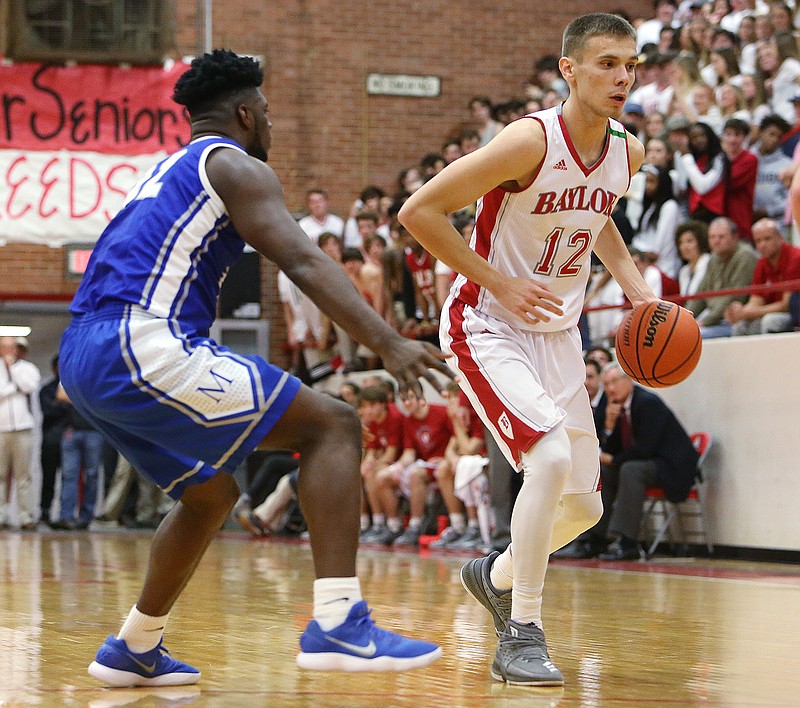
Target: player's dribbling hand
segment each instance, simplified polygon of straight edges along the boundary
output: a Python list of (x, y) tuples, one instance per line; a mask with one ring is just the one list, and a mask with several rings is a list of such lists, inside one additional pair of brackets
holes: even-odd
[(528, 323), (549, 322), (552, 315), (560, 316), (564, 314), (561, 308), (563, 301), (544, 286), (528, 278), (511, 277), (506, 279), (500, 287), (492, 292), (502, 306)]

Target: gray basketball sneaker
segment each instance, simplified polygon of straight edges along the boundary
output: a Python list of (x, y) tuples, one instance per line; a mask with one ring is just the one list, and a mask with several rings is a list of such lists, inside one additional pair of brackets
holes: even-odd
[(462, 567), (460, 574), (462, 585), (475, 599), (489, 611), (492, 616), (496, 632), (499, 637), (504, 630), (511, 617), (511, 610), (512, 594), (511, 590), (501, 591), (493, 586), (490, 579), (490, 570), (495, 560), (501, 553), (495, 551), (487, 556), (471, 560)]
[(543, 630), (532, 623), (522, 624), (510, 619), (506, 629), (500, 635), (498, 646), (491, 670), (492, 678), (514, 685), (561, 686), (564, 682), (563, 675), (549, 658)]

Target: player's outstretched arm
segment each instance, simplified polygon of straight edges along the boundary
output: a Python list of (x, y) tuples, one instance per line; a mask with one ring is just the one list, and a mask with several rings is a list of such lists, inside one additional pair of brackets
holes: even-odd
[(342, 326), (352, 337), (377, 353), (402, 388), (412, 387), (421, 394), (418, 377), (426, 377), (438, 390), (439, 382), (429, 369), (435, 368), (451, 377), (450, 369), (443, 363), (443, 355), (434, 346), (402, 338), (369, 306), (347, 277), (341, 267), (310, 241), (286, 208), (282, 187), (273, 170), (262, 162), (232, 150), (216, 150), (208, 159), (207, 172), (212, 185), (223, 201), (234, 225), (244, 240), (273, 262), (327, 315)]
[(530, 184), (545, 154), (545, 139), (541, 124), (536, 119), (522, 119), (509, 125), (486, 146), (453, 162), (410, 197), (399, 212), (399, 219), (429, 252), (465, 277), (492, 292), (506, 308), (523, 318), (547, 321), (549, 313), (561, 314), (561, 301), (540, 285), (528, 279), (512, 278), (502, 273), (469, 248), (449, 221), (448, 215), (472, 203), (498, 186), (517, 188)]

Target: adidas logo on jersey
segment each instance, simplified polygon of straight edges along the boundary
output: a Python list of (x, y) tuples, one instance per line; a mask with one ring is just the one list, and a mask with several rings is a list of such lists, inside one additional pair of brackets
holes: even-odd
[(566, 163), (564, 159), (562, 159), (553, 166), (553, 169), (566, 171), (568, 169)]

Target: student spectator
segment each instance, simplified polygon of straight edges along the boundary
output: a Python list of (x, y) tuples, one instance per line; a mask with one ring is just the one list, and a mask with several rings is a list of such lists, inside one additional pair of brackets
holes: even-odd
[(447, 163), (442, 155), (437, 153), (431, 153), (424, 156), (421, 161), (420, 164), (423, 180), (426, 181), (443, 169)]
[[(87, 529), (93, 518), (98, 492), (98, 485), (103, 445), (103, 435), (70, 404), (69, 420), (63, 432), (61, 453), (62, 463), (62, 482), (60, 498), (60, 512), (59, 519), (51, 524), (51, 528), (63, 530)], [(60, 384), (56, 395), (56, 399), (69, 404), (69, 398)], [(82, 495), (79, 496), (80, 480), (83, 474)]]
[(708, 241), (708, 228), (705, 223), (698, 221), (688, 221), (678, 226), (675, 233), (675, 242), (681, 258), (684, 262), (679, 271), (678, 278), (680, 294), (686, 296), (698, 293), (700, 284), (704, 278), (710, 257)]
[(277, 277), (278, 292), (287, 332), (287, 342), (291, 359), (291, 372), (309, 385), (313, 382), (308, 371), (325, 360), (324, 350), (327, 344), (324, 340), (324, 316), (317, 306), (280, 270)]
[(364, 289), (365, 295), (376, 311), (386, 321), (394, 326), (395, 322), (394, 313), (387, 298), (387, 291), (384, 280), (383, 256), (387, 246), (386, 240), (377, 233), (367, 238), (364, 244), (364, 263), (361, 269), (361, 278)]
[(749, 133), (749, 125), (740, 119), (732, 118), (726, 121), (723, 131), (721, 146), (728, 162), (727, 179), (725, 186), (725, 214), (736, 223), (740, 236), (752, 241), (751, 228), (753, 220), (753, 208), (758, 165), (758, 159), (754, 154), (744, 148), (744, 143)]
[(688, 213), (690, 217), (708, 223), (725, 213), (725, 185), (727, 174), (727, 163), (718, 137), (710, 127), (703, 123), (695, 123), (689, 130), (689, 153), (683, 154), (676, 151), (674, 161), (679, 189), (686, 190), (688, 205)]
[(453, 435), (448, 443), (444, 457), (436, 468), (435, 477), (448, 513), (450, 525), (444, 530), (439, 538), (430, 544), (429, 548), (478, 549), (483, 545), (478, 515), (478, 507), (488, 489), (488, 479), (485, 475), (484, 469), (489, 460), (482, 455), (485, 451), (484, 428), (473, 408), (456, 383), (450, 381), (445, 388), (447, 409), (453, 429)]
[(740, 87), (744, 100), (744, 108), (748, 111), (750, 116), (749, 121), (751, 125), (751, 139), (758, 134), (758, 126), (763, 118), (772, 113), (768, 105), (767, 93), (761, 75), (753, 73), (754, 74), (743, 74), (740, 83)]
[(771, 2), (769, 9), (769, 17), (773, 30), (773, 34), (784, 32), (791, 33), (794, 29), (791, 9), (788, 5), (782, 2)]
[(39, 394), (40, 407), (42, 414), (42, 437), (40, 458), (42, 471), (42, 479), (40, 501), (41, 514), (40, 519), (45, 524), (50, 524), (50, 511), (54, 496), (55, 483), (58, 470), (61, 464), (61, 438), (69, 416), (70, 404), (57, 400), (56, 394), (59, 383), (58, 366), (58, 354), (52, 358), (51, 363), (53, 378), (40, 389)]
[(492, 118), (492, 103), (488, 97), (484, 96), (474, 96), (469, 102), (468, 106), (472, 122), (480, 137), (480, 148), (485, 145), (500, 132), (504, 126), (502, 123)]
[(773, 112), (778, 114), (790, 123), (794, 122), (794, 108), (792, 104), (792, 99), (797, 92), (797, 83), (800, 78), (800, 61), (796, 59), (797, 51), (796, 43), (790, 32), (776, 32), (772, 38), (759, 47), (757, 58), (758, 68), (763, 78), (770, 95), (769, 104)]
[[(786, 281), (800, 280), (800, 249), (785, 242), (778, 225), (774, 220), (764, 218), (753, 224), (753, 237), (756, 248), (761, 256), (756, 265), (752, 281), (753, 285), (775, 284)], [(769, 333), (791, 331), (793, 326), (789, 312), (790, 291), (762, 293), (752, 293), (746, 303), (734, 302), (725, 309), (725, 319), (732, 324), (733, 335), (765, 334)]]
[(643, 252), (633, 246), (629, 246), (629, 251), (633, 261), (639, 270), (644, 279), (658, 297), (664, 299), (672, 295), (678, 294), (679, 288), (677, 280), (669, 276), (656, 266), (654, 262), (654, 254)]
[(461, 132), (459, 139), (462, 155), (470, 154), (476, 150), (481, 146), (481, 135), (477, 130), (471, 129), (466, 129)]
[(442, 155), (447, 165), (450, 164), (463, 155), (460, 139), (452, 139), (443, 143), (442, 148)]
[(31, 465), (34, 419), (30, 411), (29, 398), (39, 386), (41, 375), (36, 365), (19, 357), (18, 345), (13, 337), (3, 335), (0, 339), (0, 529), (6, 527), (10, 521), (7, 501), (10, 497), (8, 486), (10, 476), (13, 470), (16, 493), (18, 521), (22, 530), (33, 530), (35, 526)]
[(645, 187), (642, 207), (643, 211), (636, 234), (631, 244), (640, 251), (653, 254), (655, 266), (672, 278), (676, 277), (681, 264), (675, 244), (674, 237), (675, 228), (679, 219), (679, 207), (673, 195), (673, 186), (668, 170), (658, 168), (644, 163), (641, 170), (645, 175)]
[(701, 78), (712, 88), (717, 89), (724, 84), (732, 81), (737, 83), (740, 73), (740, 69), (735, 49), (728, 47), (720, 47), (711, 51), (709, 57), (709, 64), (701, 69)]
[(752, 150), (758, 161), (758, 166), (754, 199), (754, 220), (766, 217), (781, 220), (785, 212), (788, 196), (788, 186), (783, 183), (781, 176), (784, 171), (792, 165), (792, 159), (781, 150), (781, 140), (790, 128), (789, 124), (778, 115), (769, 115), (760, 122), (759, 140)]
[(364, 188), (357, 199), (353, 203), (347, 220), (345, 224), (342, 240), (343, 247), (352, 247), (361, 248), (363, 241), (363, 236), (360, 232), (356, 218), (362, 212), (372, 213), (378, 215), (381, 210), (381, 200), (386, 196), (383, 190), (379, 187), (371, 185)]
[(671, 116), (666, 119), (665, 124), (664, 137), (670, 153), (673, 157), (676, 153), (688, 153), (690, 149), (690, 140), (689, 135), (692, 124), (683, 116)]
[(719, 26), (727, 31), (740, 36), (741, 25), (747, 19), (752, 20), (752, 13), (754, 9), (750, 0), (729, 0), (730, 11), (720, 19)]
[(390, 402), (385, 387), (378, 385), (363, 387), (358, 396), (358, 410), (363, 424), (369, 433), (361, 465), (361, 471), (365, 494), (363, 498), (361, 521), (361, 542), (369, 542), (385, 533), (386, 522), (377, 488), (377, 472), (396, 462), (403, 444), (403, 424), (404, 418)]
[(630, 95), (630, 100), (635, 102), (642, 106), (646, 116), (656, 112), (666, 116), (670, 108), (673, 90), (670, 83), (670, 66), (675, 54), (657, 52), (646, 56), (643, 63), (647, 68), (647, 75), (641, 78), (637, 75), (637, 85)]
[(654, 0), (653, 5), (656, 16), (643, 22), (637, 27), (637, 48), (640, 52), (644, 46), (651, 43), (657, 45), (659, 44), (661, 31), (664, 27), (673, 27), (674, 17), (678, 5), (677, 0)]
[[(702, 81), (699, 71), (697, 57), (690, 54), (680, 54), (671, 61), (669, 72), (672, 91), (672, 102), (667, 113), (672, 116), (681, 115), (693, 123), (698, 122), (700, 114), (708, 111), (712, 104), (708, 99), (707, 92), (708, 86)], [(697, 93), (701, 91), (705, 99), (700, 106), (697, 102)]]
[(318, 242), (319, 237), (322, 233), (329, 232), (333, 233), (339, 237), (343, 236), (344, 226), (344, 221), (338, 216), (328, 211), (328, 193), (323, 189), (316, 188), (308, 191), (306, 199), (306, 203), (309, 214), (298, 221), (299, 225), (314, 243)]
[[(699, 286), (699, 292), (704, 292), (750, 286), (757, 259), (756, 253), (750, 245), (740, 240), (735, 223), (726, 217), (720, 217), (713, 220), (709, 226), (708, 235), (711, 254), (705, 276)], [(700, 328), (703, 338), (711, 338), (731, 336), (731, 324), (724, 319), (726, 308), (734, 301), (745, 302), (747, 295), (720, 295), (689, 300), (685, 306), (692, 311)]]
[(747, 14), (741, 20), (737, 34), (740, 48), (739, 55), (739, 65), (742, 73), (752, 73), (755, 71), (756, 51), (756, 19), (754, 14)]
[(745, 107), (744, 95), (739, 87), (729, 82), (725, 82), (717, 90), (717, 101), (722, 119), (726, 121), (731, 118), (736, 118), (745, 121), (748, 125), (748, 135), (751, 131), (751, 114)]
[(434, 267), (435, 263), (434, 259), (414, 237), (404, 227), (400, 226), (401, 237), (404, 248), (405, 267), (412, 277), (414, 286), (416, 309), (415, 317), (420, 321), (437, 320), (439, 312), (436, 297)]
[[(388, 545), (405, 545), (416, 546), (418, 543), (429, 485), (435, 483), (435, 471), (445, 452), (453, 430), (446, 407), (429, 403), (410, 390), (403, 393), (403, 404), (408, 414), (403, 425), (403, 451), (398, 461), (377, 473), (377, 487), (380, 498), (380, 511), (385, 515), (387, 527), (380, 536), (376, 536), (373, 540)], [(398, 493), (409, 499), (410, 509), (410, 521), (404, 533), (399, 511)]]
[(653, 139), (660, 139), (664, 132), (665, 115), (659, 111), (656, 110), (645, 114), (644, 127), (644, 134), (645, 146)]
[(617, 363), (609, 365), (603, 372), (604, 387), (608, 399), (600, 454), (603, 504), (603, 517), (591, 531), (597, 538), (613, 535), (617, 539), (598, 557), (602, 560), (631, 560), (640, 558), (638, 541), (646, 489), (653, 486), (661, 486), (670, 502), (685, 501), (697, 474), (698, 455), (686, 431), (666, 404), (655, 394), (634, 384)]

